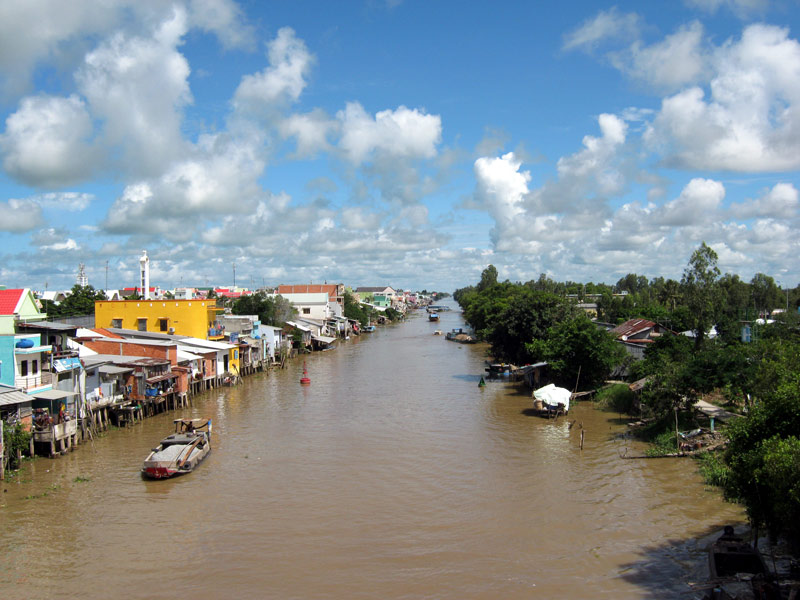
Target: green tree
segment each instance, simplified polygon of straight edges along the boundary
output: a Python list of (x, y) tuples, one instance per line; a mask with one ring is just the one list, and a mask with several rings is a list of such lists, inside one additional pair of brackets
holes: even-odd
[(693, 317), (693, 330), (695, 334), (695, 344), (697, 348), (702, 346), (708, 329), (713, 325), (719, 301), (719, 291), (718, 280), (720, 271), (717, 265), (718, 257), (715, 251), (704, 243), (694, 252), (683, 275), (681, 283), (687, 305)]
[(750, 284), (755, 308), (761, 315), (769, 315), (774, 308), (783, 304), (779, 299), (781, 294), (773, 278), (762, 273), (756, 273), (751, 280)]
[(490, 264), (482, 272), (480, 281), (477, 286), (477, 290), (480, 292), (498, 283), (498, 272), (494, 265)]
[(46, 311), (49, 317), (61, 317), (91, 315), (95, 314), (95, 302), (107, 300), (105, 294), (102, 290), (95, 290), (92, 285), (83, 286), (76, 284), (71, 290), (70, 294), (58, 305), (51, 303), (46, 304)]
[(626, 353), (623, 347), (605, 330), (600, 328), (582, 313), (573, 317), (561, 321), (548, 329), (546, 341), (541, 344), (529, 344), (528, 348), (532, 352), (542, 349), (544, 358), (549, 364), (552, 373), (563, 385), (571, 389), (577, 381), (580, 389), (594, 389), (606, 379), (611, 371), (625, 360)]

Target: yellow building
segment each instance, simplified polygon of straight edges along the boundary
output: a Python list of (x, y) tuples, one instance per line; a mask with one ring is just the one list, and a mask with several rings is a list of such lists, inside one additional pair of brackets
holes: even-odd
[(210, 340), (224, 340), (224, 336), (217, 321), (217, 314), (224, 309), (217, 307), (215, 300), (200, 300), (196, 299), (182, 300), (170, 299), (172, 300), (141, 300), (99, 301), (95, 303), (95, 326), (102, 328), (116, 328), (181, 335)]

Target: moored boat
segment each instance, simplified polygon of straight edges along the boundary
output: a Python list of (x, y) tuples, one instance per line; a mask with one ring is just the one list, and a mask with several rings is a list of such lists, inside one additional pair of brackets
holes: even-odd
[(152, 450), (143, 463), (142, 472), (143, 476), (155, 479), (162, 479), (185, 473), (191, 472), (211, 451), (210, 441), (212, 428), (211, 420), (197, 419), (175, 419), (175, 432), (163, 439), (159, 445)]
[(760, 552), (754, 547), (735, 534), (733, 527), (726, 526), (722, 535), (711, 545), (709, 552), (709, 571), (711, 582), (716, 584), (709, 596), (714, 600), (721, 598), (740, 597), (738, 593), (742, 587), (749, 587), (756, 598), (773, 599), (780, 599), (780, 592)]
[(438, 313), (434, 312), (432, 312), (428, 314), (429, 321), (437, 321), (439, 320), (439, 316)]
[(538, 389), (533, 392), (534, 404), (533, 408), (536, 413), (541, 416), (551, 417), (560, 415), (565, 415), (569, 412), (570, 400), (573, 394), (567, 389), (558, 387), (553, 384), (549, 384)]
[(461, 328), (455, 328), (449, 332), (445, 336), (447, 340), (454, 341), (461, 343), (475, 343), (477, 340), (471, 335), (465, 331)]

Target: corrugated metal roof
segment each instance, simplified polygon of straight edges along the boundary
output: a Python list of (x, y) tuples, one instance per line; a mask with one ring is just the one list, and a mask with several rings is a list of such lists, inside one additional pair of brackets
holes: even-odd
[(117, 374), (122, 374), (131, 372), (135, 369), (128, 367), (122, 367), (114, 365), (101, 365), (98, 370), (100, 373), (112, 375)]
[(7, 392), (0, 392), (0, 406), (16, 405), (18, 404), (29, 403), (32, 401), (33, 397), (19, 391), (9, 391)]
[(32, 321), (18, 323), (20, 328), (29, 328), (41, 330), (64, 331), (72, 331), (80, 328), (76, 325), (69, 324), (65, 323), (60, 323), (45, 321)]
[(31, 395), (33, 397), (37, 399), (48, 400), (57, 400), (61, 399), (74, 397), (80, 395), (76, 392), (74, 392), (63, 390), (59, 390), (53, 389), (35, 393)]
[(657, 323), (644, 319), (633, 319), (621, 324), (610, 331), (619, 338), (632, 336), (652, 328), (656, 327)]

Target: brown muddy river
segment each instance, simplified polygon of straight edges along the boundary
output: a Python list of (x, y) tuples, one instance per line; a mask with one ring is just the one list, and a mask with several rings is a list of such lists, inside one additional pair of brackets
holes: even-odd
[[(307, 359), (311, 387), (300, 387), (302, 359), (283, 370), (250, 377), (239, 387), (218, 389), (195, 399), (194, 408), (153, 418), (124, 430), (117, 430), (58, 459), (37, 459), (14, 480), (3, 482), (0, 509), (0, 598), (165, 599), (181, 598), (362, 599), (694, 598), (685, 582), (705, 580), (707, 573), (705, 549), (724, 524), (742, 524), (743, 512), (704, 487), (689, 459), (623, 460), (619, 455), (642, 450), (624, 437), (617, 416), (579, 403), (569, 414), (585, 426), (585, 449), (579, 449), (580, 433), (563, 419), (549, 422), (523, 413), (531, 405), (530, 392), (499, 381), (478, 388), (486, 348), (453, 343), (431, 333), (463, 325), (459, 312), (443, 312), (440, 324), (429, 323), (421, 311), (403, 324), (384, 328)], [(138, 471), (150, 448), (171, 430), (174, 416), (213, 417), (215, 449), (193, 474), (165, 481), (144, 481)]]

